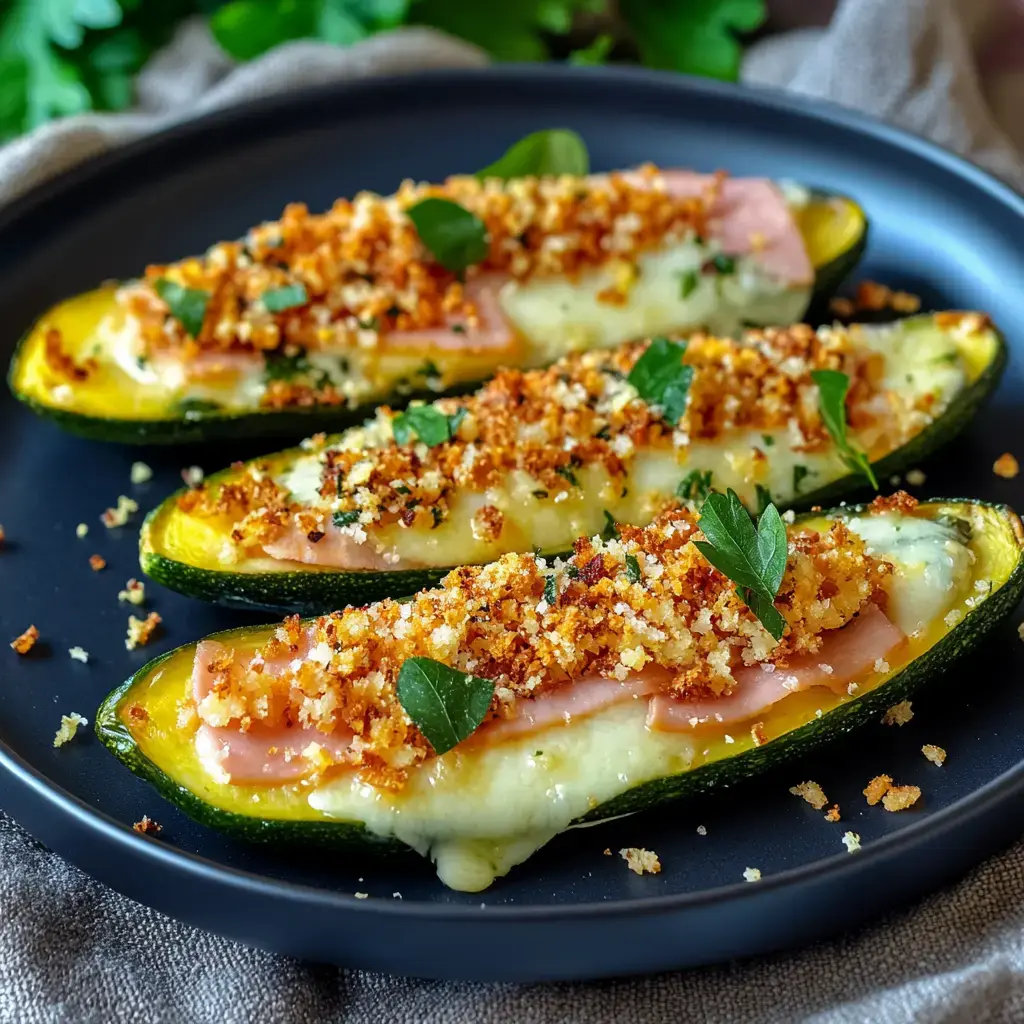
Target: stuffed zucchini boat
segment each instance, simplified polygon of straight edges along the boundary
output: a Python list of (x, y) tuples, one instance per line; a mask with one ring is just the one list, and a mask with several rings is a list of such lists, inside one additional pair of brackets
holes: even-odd
[(748, 333), (739, 342), (698, 335), (685, 346), (664, 339), (568, 357), (544, 371), (504, 371), (474, 396), (412, 407), (400, 414), (384, 408), (365, 426), (216, 473), (201, 489), (177, 493), (148, 515), (140, 537), (140, 566), (151, 578), (182, 593), (224, 604), (311, 613), (430, 587), (455, 565), (488, 562), (510, 551), (565, 552), (576, 538), (627, 524), (643, 527), (664, 507), (732, 487), (751, 512), (771, 501), (782, 507), (821, 505), (867, 483), (912, 466), (959, 430), (996, 385), (1005, 360), (1003, 339), (983, 315), (943, 312), (882, 326), (772, 328)]
[(242, 240), (215, 245), (203, 256), (147, 268), (143, 279), (69, 299), (45, 314), (22, 342), (9, 372), (12, 391), (35, 411), (82, 435), (129, 443), (172, 443), (240, 436), (292, 436), (360, 421), (379, 403), (468, 390), (503, 366), (543, 366), (572, 351), (607, 348), (655, 333), (705, 328), (731, 333), (745, 323), (790, 323), (801, 318), (814, 294), (832, 290), (856, 262), (865, 244), (867, 221), (854, 201), (771, 182), (648, 167), (608, 175), (460, 176), (438, 185), (405, 182), (392, 197), (363, 193), (318, 215), (295, 203), (277, 220), (254, 228)]
[(785, 522), (771, 505), (755, 524), (734, 493), (710, 495), (697, 518), (688, 508), (669, 510), (645, 528), (623, 527), (619, 538), (580, 539), (566, 561), (514, 553), (486, 566), (457, 568), (437, 589), (309, 620), (231, 631), (179, 648), (146, 666), (108, 697), (97, 714), (97, 734), (118, 758), (200, 822), (250, 839), (408, 846), (433, 860), (445, 885), (478, 892), (572, 824), (639, 811), (665, 800), (736, 781), (878, 715), (974, 644), (1018, 603), (1024, 583), (1022, 524), (1009, 508), (963, 499), (919, 504), (906, 493)]

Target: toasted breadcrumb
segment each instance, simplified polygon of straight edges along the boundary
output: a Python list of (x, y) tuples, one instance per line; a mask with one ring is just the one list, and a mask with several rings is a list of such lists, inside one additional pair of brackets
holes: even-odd
[(707, 828), (703, 825), (698, 825), (696, 830), (699, 835), (703, 836), (707, 836)]
[(912, 486), (922, 486), (926, 481), (926, 475), (921, 469), (912, 469), (906, 473), (906, 482)]
[(839, 805), (835, 803), (824, 816), (826, 821), (835, 822), (840, 820), (840, 812)]
[(105, 510), (101, 517), (103, 524), (109, 529), (125, 525), (131, 515), (138, 511), (139, 506), (134, 500), (121, 494), (118, 498), (116, 507)]
[(98, 554), (92, 554), (89, 559), (89, 563), (93, 571), (98, 572), (105, 568), (107, 563), (104, 557)]
[(155, 611), (150, 613), (144, 620), (133, 615), (129, 616), (128, 635), (125, 641), (126, 649), (130, 651), (147, 644), (152, 637), (155, 630), (162, 620), (160, 615)]
[(71, 715), (62, 715), (61, 720), (61, 724), (54, 738), (53, 744), (54, 748), (62, 746), (74, 738), (80, 726), (88, 725), (88, 720), (74, 711)]
[(924, 756), (931, 762), (937, 766), (942, 766), (947, 756), (946, 750), (938, 746), (930, 744), (924, 744), (921, 749)]
[(69, 648), (68, 652), (71, 659), (84, 663), (88, 663), (89, 659), (89, 653), (79, 646), (76, 646)]
[(89, 530), (88, 525), (84, 523), (79, 523), (76, 527), (76, 535), (79, 539), (83, 539), (88, 534)]
[(1018, 461), (1012, 454), (1007, 452), (1001, 455), (993, 464), (993, 472), (1000, 477), (1007, 479), (1011, 479), (1017, 476), (1019, 472), (1019, 465)]
[(203, 469), (198, 466), (194, 465), (181, 469), (181, 475), (183, 480), (190, 489), (197, 489), (202, 483), (205, 475)]
[(144, 814), (141, 819), (133, 824), (133, 830), (141, 834), (156, 835), (162, 831), (162, 826), (155, 821)]
[(611, 856), (612, 852), (610, 848), (605, 848), (603, 852), (603, 855), (607, 856)]
[(760, 746), (767, 742), (767, 735), (762, 722), (756, 722), (751, 728), (751, 736), (755, 746)]
[(869, 781), (868, 785), (863, 791), (869, 805), (874, 806), (879, 802), (892, 785), (892, 778), (884, 774), (875, 777)]
[(839, 296), (834, 296), (829, 303), (829, 309), (832, 314), (845, 319), (853, 316), (856, 312), (856, 308), (853, 300), (847, 297)]
[(745, 881), (750, 882), (760, 881), (762, 876), (760, 869), (750, 867), (744, 868), (743, 875)]
[(641, 848), (624, 848), (619, 851), (619, 855), (625, 860), (630, 870), (639, 875), (646, 873), (656, 874), (661, 872), (661, 866), (659, 858), (654, 852)]
[(137, 606), (143, 604), (145, 600), (145, 585), (134, 578), (130, 578), (127, 582), (125, 588), (118, 593), (118, 601), (126, 601)]
[(370, 894), (363, 892), (355, 892), (354, 895), (356, 899), (367, 899)]
[(828, 802), (827, 798), (819, 784), (813, 781), (805, 781), (789, 789), (790, 793), (801, 797), (815, 809), (820, 810), (826, 806)]
[(919, 787), (913, 785), (891, 786), (881, 800), (886, 811), (895, 812), (907, 809), (917, 802), (921, 795), (921, 791)]
[(152, 470), (145, 462), (137, 461), (132, 464), (130, 472), (130, 479), (132, 484), (141, 484), (149, 481), (153, 475)]
[(851, 831), (846, 831), (841, 839), (847, 849), (848, 853), (853, 853), (861, 850), (861, 839), (860, 835)]
[(10, 643), (11, 648), (21, 655), (25, 655), (32, 649), (39, 637), (39, 631), (34, 625), (30, 625), (23, 633)]
[(914, 714), (912, 710), (912, 705), (909, 700), (905, 700), (889, 708), (884, 714), (881, 720), (882, 724), (886, 725), (890, 725), (902, 726), (912, 720)]

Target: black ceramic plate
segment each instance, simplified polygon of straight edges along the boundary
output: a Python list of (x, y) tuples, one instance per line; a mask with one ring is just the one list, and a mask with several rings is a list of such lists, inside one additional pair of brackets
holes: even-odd
[[(123, 644), (129, 609), (116, 593), (136, 570), (136, 525), (107, 532), (98, 517), (122, 493), (136, 496), (144, 512), (178, 483), (180, 467), (197, 463), (211, 471), (258, 449), (131, 450), (68, 438), (3, 395), (0, 399), (0, 518), (10, 539), (0, 554), (0, 637), (5, 641), (35, 622), (43, 633), (38, 652), (23, 659), (0, 645), (0, 804), (48, 845), (116, 889), (177, 917), (250, 943), (309, 958), (399, 973), (477, 979), (582, 978), (685, 966), (785, 947), (849, 926), (956, 876), (1024, 825), (1024, 700), (1024, 649), (1012, 623), (915, 701), (915, 720), (901, 729), (876, 726), (740, 789), (564, 835), (481, 896), (447, 892), (420, 861), (341, 860), (321, 852), (286, 855), (229, 841), (190, 822), (119, 765), (88, 731), (60, 750), (51, 745), (62, 712), (90, 717), (105, 692), (162, 650), (247, 620), (149, 586), (152, 604), (164, 616), (167, 631), (154, 645), (129, 654)], [(404, 177), (433, 179), (485, 165), (515, 139), (539, 127), (570, 126), (584, 135), (598, 170), (646, 161), (796, 179), (858, 196), (873, 221), (865, 274), (923, 295), (927, 306), (987, 309), (1007, 334), (1015, 361), (994, 401), (962, 439), (926, 464), (927, 492), (1022, 503), (1021, 485), (992, 475), (994, 457), (1020, 444), (1024, 422), (1024, 201), (971, 166), (913, 138), (839, 110), (767, 94), (655, 74), (537, 68), (435, 74), (336, 86), (208, 117), (89, 164), (35, 193), (0, 216), (0, 356), (7, 360), (21, 331), (51, 302), (231, 236), (298, 199), (317, 209), (361, 188), (389, 191)], [(900, 815), (866, 807), (860, 790), (879, 771), (924, 788), (923, 807)], [(842, 807), (843, 822), (831, 825), (787, 789), (811, 777)], [(663, 873), (639, 878), (601, 851), (629, 845), (657, 850)], [(135, 835), (130, 825), (146, 812), (165, 826), (158, 841)], [(149, 484), (131, 487), (128, 467), (141, 456), (157, 471)], [(950, 758), (940, 770), (919, 754), (923, 742), (945, 746)], [(864, 851), (850, 857), (840, 841), (846, 828), (862, 835)], [(108, 559), (108, 569), (94, 574), (86, 561), (94, 551)], [(67, 658), (73, 644), (91, 652), (88, 666)], [(761, 883), (742, 881), (747, 866), (761, 869)], [(79, 521), (91, 527), (84, 541), (74, 535)]]

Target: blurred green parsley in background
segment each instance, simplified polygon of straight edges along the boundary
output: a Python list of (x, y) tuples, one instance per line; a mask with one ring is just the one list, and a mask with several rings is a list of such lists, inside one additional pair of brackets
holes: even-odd
[(55, 118), (88, 110), (122, 110), (133, 103), (133, 77), (154, 51), (166, 43), (180, 22), (191, 15), (205, 16), (219, 45), (236, 61), (250, 60), (285, 40), (310, 38), (345, 46), (381, 31), (408, 24), (431, 25), (482, 47), (498, 61), (533, 61), (564, 58), (579, 66), (623, 61), (725, 79), (737, 77), (741, 48), (738, 36), (756, 30), (765, 19), (765, 0), (563, 0), (158, 0), (0, 0), (0, 142)]

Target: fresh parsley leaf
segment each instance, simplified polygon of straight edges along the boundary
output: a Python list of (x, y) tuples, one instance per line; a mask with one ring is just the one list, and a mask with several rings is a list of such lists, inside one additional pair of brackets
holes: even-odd
[(427, 657), (412, 657), (403, 662), (397, 678), (397, 694), (404, 709), (438, 755), (444, 754), (471, 735), (483, 720), (489, 708), (494, 692), (494, 681), (463, 673)]
[(210, 295), (208, 291), (189, 288), (165, 278), (159, 278), (154, 283), (154, 289), (162, 300), (167, 304), (171, 315), (179, 321), (187, 334), (194, 338), (198, 338), (202, 328)]
[(772, 504), (772, 497), (770, 491), (760, 484), (756, 484), (755, 488), (757, 503), (757, 516), (760, 517), (766, 510), (768, 506)]
[(698, 287), (700, 275), (697, 270), (691, 268), (681, 273), (680, 280), (680, 298), (684, 300), (688, 298)]
[(812, 371), (811, 376), (819, 390), (819, 410), (823, 421), (845, 464), (853, 471), (862, 473), (877, 491), (879, 486), (873, 469), (865, 453), (850, 442), (848, 437), (845, 402), (849, 387), (849, 377), (842, 372), (833, 370)]
[(772, 435), (768, 434), (762, 434), (762, 440), (765, 447), (772, 447), (775, 443), (775, 439)]
[(290, 355), (278, 350), (272, 350), (264, 353), (265, 363), (264, 377), (266, 381), (279, 380), (291, 380), (309, 371), (310, 365), (303, 351)]
[(598, 36), (586, 47), (572, 51), (569, 56), (568, 63), (574, 66), (599, 66), (605, 64), (614, 46), (614, 38), (609, 34), (605, 33)]
[(804, 465), (800, 464), (796, 464), (793, 468), (793, 487), (794, 495), (799, 494), (801, 485), (804, 479), (809, 476), (811, 471)]
[(573, 470), (569, 465), (555, 467), (555, 472), (569, 482), (571, 486), (578, 487), (579, 485), (579, 480)]
[(532, 491), (532, 495), (536, 498), (541, 499), (546, 499), (549, 495), (547, 490), (538, 489)]
[(430, 510), (433, 521), (432, 529), (435, 528), (445, 521), (446, 514), (443, 510), (436, 506), (432, 506)]
[(704, 502), (712, 491), (712, 471), (702, 471), (695, 469), (688, 472), (676, 488), (676, 496), (685, 501)]
[(711, 266), (719, 273), (725, 275), (733, 274), (735, 271), (735, 258), (722, 254), (718, 254), (712, 258), (710, 262)]
[(642, 581), (642, 576), (638, 560), (632, 553), (625, 556), (625, 562), (627, 579), (632, 583), (638, 583)]
[(610, 512), (606, 508), (603, 512), (605, 520), (605, 526), (601, 534), (603, 540), (611, 540), (619, 537), (619, 531), (618, 524)]
[(769, 504), (755, 526), (749, 514), (731, 487), (725, 495), (714, 493), (709, 496), (700, 509), (699, 525), (707, 540), (693, 543), (712, 565), (738, 585), (738, 594), (776, 640), (781, 639), (786, 626), (785, 619), (774, 607), (774, 599), (781, 585), (787, 562), (788, 544), (785, 527), (774, 505)]
[(406, 411), (395, 416), (392, 422), (393, 435), (398, 444), (404, 445), (409, 443), (413, 435), (429, 447), (433, 447), (451, 439), (451, 419), (432, 405), (410, 406)]
[(677, 424), (685, 411), (688, 391), (694, 372), (693, 367), (682, 363), (687, 346), (657, 336), (634, 365), (628, 376), (628, 383), (636, 389), (642, 399), (650, 405), (661, 407), (665, 420), (673, 425)]
[(455, 437), (459, 427), (469, 413), (466, 407), (462, 406), (457, 409), (455, 413), (448, 416), (449, 433), (451, 438)]
[(334, 526), (341, 527), (351, 525), (358, 522), (360, 517), (360, 512), (356, 510), (348, 511), (337, 511), (333, 513), (332, 519)]
[(486, 258), (489, 248), (487, 229), (482, 221), (459, 204), (449, 200), (433, 197), (429, 197), (407, 208), (405, 212), (413, 224), (422, 242), (444, 268), (456, 274), (470, 266), (481, 262)]
[(766, 17), (766, 0), (686, 0), (682, 2), (667, 0), (619, 0), (619, 12), (628, 24), (639, 48), (643, 63), (652, 67), (729, 80), (738, 79), (741, 50), (738, 35), (749, 33), (760, 27)]
[(553, 607), (557, 604), (558, 597), (557, 576), (554, 572), (545, 577), (543, 600), (550, 606)]
[(303, 283), (296, 283), (265, 291), (261, 297), (264, 305), (268, 312), (277, 313), (305, 305), (308, 301), (308, 296)]
[(505, 180), (528, 176), (586, 175), (589, 171), (589, 154), (586, 146), (579, 134), (566, 129), (552, 129), (533, 133), (513, 144), (501, 158), (476, 173), (478, 179), (497, 178)]

